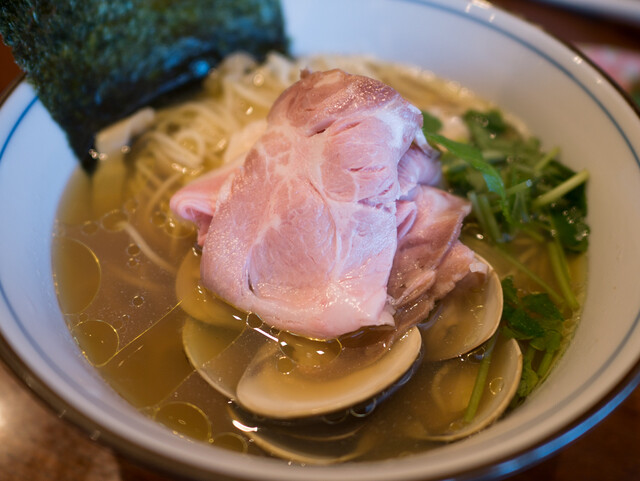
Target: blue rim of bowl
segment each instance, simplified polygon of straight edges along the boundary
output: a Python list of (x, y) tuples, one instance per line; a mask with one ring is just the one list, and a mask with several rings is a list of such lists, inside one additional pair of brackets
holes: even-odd
[[(214, 479), (218, 474), (202, 468), (164, 458), (155, 452), (131, 442), (117, 433), (97, 423), (81, 412), (68, 406), (62, 397), (37, 376), (26, 363), (21, 360), (5, 337), (0, 332), (0, 358), (25, 385), (59, 417), (70, 422), (90, 436), (100, 433), (97, 441), (115, 451), (124, 458), (169, 475), (186, 476), (193, 479)], [(461, 472), (449, 474), (456, 479), (500, 478), (520, 471), (547, 458), (585, 433), (612, 412), (640, 383), (640, 359), (628, 371), (618, 384), (582, 415), (542, 440), (520, 451)], [(539, 49), (503, 28), (476, 16), (468, 15), (458, 9), (428, 0), (395, 0), (400, 2), (414, 4), (442, 10), (491, 29), (515, 41), (553, 65), (581, 88), (612, 121), (635, 157), (636, 163), (640, 168), (640, 156), (632, 147), (629, 140), (614, 121), (611, 115), (591, 91), (562, 66)], [(598, 71), (629, 105), (640, 120), (640, 110), (627, 93), (604, 71), (576, 48), (564, 42), (540, 27), (536, 26), (542, 32), (578, 55), (593, 68)], [(37, 100), (35, 95), (21, 113), (0, 148), (0, 163), (13, 134)], [(0, 95), (0, 108), (24, 79), (23, 75), (14, 80), (10, 86)], [(511, 18), (531, 26), (531, 24), (492, 4), (488, 10), (498, 11)], [(0, 283), (0, 294), (10, 311), (14, 312), (3, 288)], [(636, 316), (632, 330), (640, 324), (640, 311)], [(625, 338), (620, 345), (625, 344), (629, 338)], [(583, 387), (592, 383), (588, 380)], [(594, 373), (593, 378), (599, 373)]]

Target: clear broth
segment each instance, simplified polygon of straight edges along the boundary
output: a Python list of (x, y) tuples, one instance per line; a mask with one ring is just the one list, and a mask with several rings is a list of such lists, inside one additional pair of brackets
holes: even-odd
[[(460, 379), (450, 379), (449, 371), (473, 379), (478, 369), (480, 355), (475, 351), (454, 361), (424, 362), (410, 380), (382, 404), (366, 403), (313, 424), (260, 423), (241, 411), (200, 377), (185, 354), (182, 342), (183, 329), (189, 329), (192, 335), (210, 341), (206, 346), (212, 358), (238, 336), (247, 321), (252, 329), (261, 325), (238, 315), (234, 309), (209, 295), (197, 282), (192, 293), (197, 302), (229, 317), (221, 328), (194, 319), (185, 309), (176, 292), (176, 278), (184, 259), (197, 259), (194, 227), (176, 222), (168, 208), (169, 195), (181, 185), (173, 182), (160, 197), (155, 193), (174, 172), (156, 168), (154, 159), (143, 147), (134, 147), (130, 155), (106, 160), (92, 178), (79, 171), (73, 176), (60, 203), (54, 236), (53, 267), (60, 305), (69, 329), (87, 360), (122, 397), (146, 415), (167, 426), (174, 434), (236, 451), (267, 455), (251, 432), (259, 432), (304, 454), (290, 457), (296, 462), (309, 462), (326, 463), (348, 459), (377, 460), (421, 452), (440, 445), (423, 439), (424, 429), (444, 430), (459, 422), (470, 393), (462, 388), (457, 397), (443, 402), (441, 394), (455, 388)], [(451, 86), (432, 77), (402, 75), (389, 71), (383, 80), (394, 87), (394, 79), (401, 78), (396, 88), (421, 109), (434, 108), (458, 114), (470, 106), (487, 106), (460, 89), (453, 96)], [(523, 236), (509, 245), (512, 254), (550, 284), (555, 284), (546, 250)], [(490, 245), (483, 241), (471, 224), (463, 232), (462, 240), (491, 263), (501, 276), (513, 275), (519, 288), (534, 291), (538, 288), (493, 253)], [(571, 258), (573, 287), (582, 302), (586, 275), (585, 257)], [(235, 115), (241, 125), (266, 115), (266, 109), (242, 104)], [(483, 398), (484, 403), (502, 389), (500, 377), (492, 371)], [(565, 345), (578, 320), (578, 312), (567, 313)], [(310, 347), (302, 357), (284, 353), (294, 363), (315, 353)], [(416, 85), (429, 94), (415, 97)], [(260, 326), (274, 337), (286, 335)]]

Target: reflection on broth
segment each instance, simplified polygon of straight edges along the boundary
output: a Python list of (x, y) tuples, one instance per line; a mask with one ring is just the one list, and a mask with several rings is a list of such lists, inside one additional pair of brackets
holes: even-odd
[[(478, 342), (470, 339), (462, 357), (447, 350), (449, 336), (463, 328), (455, 320), (463, 315), (478, 320), (489, 307), (482, 300), (486, 283), (450, 295), (418, 326), (423, 337), (424, 358), (403, 368), (394, 384), (394, 394), (385, 398), (373, 396), (305, 420), (263, 420), (228, 400), (238, 397), (238, 385), (251, 379), (254, 357), (273, 364), (272, 379), (311, 379), (321, 387), (324, 380), (386, 365), (391, 337), (389, 328), (370, 328), (327, 341), (312, 340), (265, 326), (256, 315), (245, 313), (215, 297), (200, 284), (200, 255), (194, 227), (176, 219), (167, 206), (171, 194), (202, 172), (228, 163), (231, 135), (253, 121), (265, 117), (272, 102), (298, 74), (295, 65), (277, 69), (236, 66), (231, 61), (211, 76), (200, 99), (159, 113), (152, 128), (138, 140), (127, 154), (115, 153), (102, 163), (92, 179), (79, 172), (74, 174), (60, 204), (55, 233), (53, 267), (60, 305), (72, 335), (87, 359), (126, 401), (181, 436), (236, 451), (279, 456), (294, 462), (320, 464), (351, 460), (382, 459), (424, 451), (472, 432), (472, 423), (488, 424), (494, 420), (493, 412), (507, 390), (517, 389), (521, 362), (516, 341), (490, 331)], [(425, 73), (366, 60), (320, 59), (311, 63), (318, 70), (330, 63), (380, 78), (421, 109), (437, 113), (452, 130), (447, 133), (458, 138), (465, 135), (459, 117), (469, 108), (487, 110), (490, 105)], [(511, 275), (520, 292), (541, 292), (541, 285), (507, 259), (514, 258), (554, 289), (558, 290), (546, 246), (523, 233), (499, 249), (487, 242), (474, 222), (464, 226), (461, 240), (491, 264), (501, 279)], [(573, 291), (582, 304), (586, 274), (584, 256), (568, 257)], [(557, 359), (571, 337), (580, 313), (564, 305), (563, 344), (552, 360)], [(465, 419), (478, 375), (485, 368), (486, 380), (473, 422)], [(491, 363), (482, 368), (486, 349), (492, 349)], [(182, 155), (190, 158), (188, 168), (174, 160)], [(516, 363), (519, 368), (505, 370), (503, 366)], [(459, 331), (456, 336), (466, 338), (472, 334)], [(401, 376), (411, 366), (411, 375)]]

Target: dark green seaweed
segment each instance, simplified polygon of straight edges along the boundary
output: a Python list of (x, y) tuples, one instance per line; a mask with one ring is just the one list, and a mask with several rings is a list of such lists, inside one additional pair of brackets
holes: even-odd
[(93, 135), (102, 128), (129, 114), (167, 92), (200, 79), (225, 56), (236, 51), (245, 51), (260, 59), (270, 50), (286, 51), (286, 42), (279, 0), (3, 0), (0, 4), (0, 31), (6, 44), (12, 47), (15, 59), (35, 86), (40, 100), (66, 132), (71, 146), (78, 157), (83, 159), (92, 143)]

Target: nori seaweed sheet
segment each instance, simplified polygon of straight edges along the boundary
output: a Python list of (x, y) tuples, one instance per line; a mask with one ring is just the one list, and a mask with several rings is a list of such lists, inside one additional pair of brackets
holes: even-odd
[(261, 59), (270, 50), (286, 51), (286, 42), (279, 0), (0, 0), (0, 31), (6, 44), (12, 47), (15, 59), (35, 86), (40, 100), (66, 132), (71, 146), (79, 159), (84, 159), (92, 143), (94, 134), (104, 127), (149, 103), (160, 95), (201, 78), (225, 56), (236, 51), (246, 51)]

